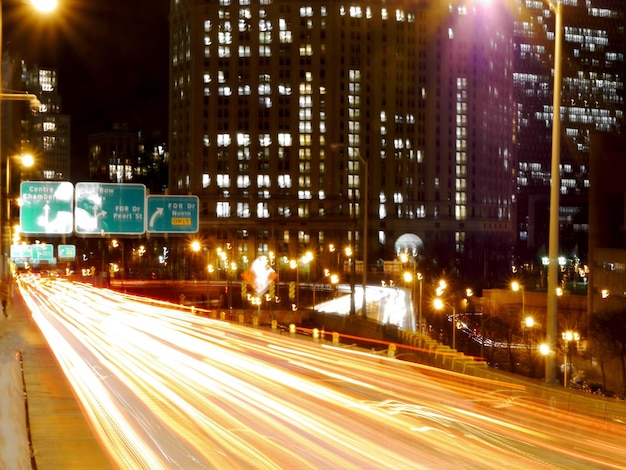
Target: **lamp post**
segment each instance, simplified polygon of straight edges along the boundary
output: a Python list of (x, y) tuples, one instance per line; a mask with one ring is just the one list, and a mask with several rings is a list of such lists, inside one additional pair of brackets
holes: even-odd
[[(409, 284), (411, 285), (410, 305), (413, 306), (413, 309), (409, 308), (408, 311), (411, 313), (412, 309), (414, 313), (417, 307), (416, 304), (416, 287), (417, 281), (413, 272), (409, 271), (405, 271), (403, 275), (404, 283), (405, 281), (405, 286)], [(415, 312), (411, 319), (414, 323), (415, 319)], [(414, 330), (415, 332), (415, 325)]]
[(419, 281), (419, 296), (420, 296), (419, 300), (418, 323), (418, 331), (423, 334), (422, 323), (423, 301), (423, 283), (424, 277), (421, 273), (417, 273), (417, 277)]
[(549, 344), (545, 343), (540, 345), (540, 353), (546, 357), (546, 362), (551, 356), (553, 361), (555, 361), (555, 355), (551, 352), (558, 352), (564, 355), (564, 388), (567, 388), (568, 384), (568, 370), (570, 366), (569, 363), (569, 343), (573, 341), (578, 341), (580, 338), (579, 333), (569, 330), (562, 333), (561, 337), (563, 341), (563, 349), (562, 351), (557, 348), (552, 348)]
[(570, 331), (566, 331), (562, 333), (562, 337), (564, 344), (564, 388), (567, 388), (568, 381), (568, 377), (569, 361), (568, 362), (569, 354), (569, 343), (572, 341), (578, 341), (580, 338), (577, 332)]
[[(417, 314), (417, 331), (422, 332), (421, 326), (422, 318), (423, 283), (423, 275), (416, 271), (415, 262), (411, 271), (406, 271), (404, 274), (404, 279), (406, 283), (411, 282), (412, 284), (411, 294), (412, 298), (412, 304)], [(401, 253), (400, 258), (402, 263), (405, 264), (409, 259), (407, 253)], [(419, 282), (419, 302), (418, 304), (416, 291), (417, 291), (417, 282)]]
[(527, 329), (529, 332), (526, 336), (526, 341), (527, 349), (531, 348), (529, 344), (532, 340), (531, 336), (532, 330), (535, 326), (535, 322), (533, 317), (531, 316), (527, 316), (524, 318), (523, 325), (523, 336)]
[(290, 263), (291, 268), (296, 270), (296, 305), (299, 309), (300, 305), (299, 299), (300, 285), (300, 264), (309, 264), (313, 260), (313, 256), (312, 252), (308, 251), (302, 256), (296, 260), (291, 260)]
[(367, 304), (366, 300), (367, 280), (367, 262), (368, 240), (368, 204), (369, 182), (369, 175), (368, 162), (357, 152), (357, 156), (364, 169), (364, 182), (363, 205), (364, 214), (363, 225), (363, 253), (362, 290), (363, 290), (362, 297), (362, 309), (361, 314), (362, 318), (367, 318)]
[(209, 309), (210, 307), (210, 277), (214, 270), (213, 266), (210, 262), (210, 252), (209, 248), (203, 248), (200, 241), (195, 240), (191, 242), (190, 248), (193, 252), (198, 253), (202, 250), (206, 250), (206, 263), (207, 283), (207, 287), (206, 308)]
[(349, 314), (351, 317), (355, 316), (356, 309), (355, 304), (355, 264), (354, 253), (353, 248), (349, 246), (345, 248), (345, 253), (346, 257), (350, 259), (350, 264), (351, 262), (350, 269), (351, 270), (350, 277), (350, 309)]
[[(445, 304), (442, 298), (446, 288), (447, 288), (447, 284), (445, 280), (440, 280), (438, 286), (436, 290), (436, 296), (434, 300), (434, 304), (435, 309), (440, 310), (444, 308)], [(452, 308), (452, 349), (456, 349), (456, 294), (453, 293)]]
[[(452, 308), (452, 349), (456, 349), (456, 307), (455, 302), (453, 299)], [(434, 307), (438, 310), (442, 310), (445, 306), (445, 302), (439, 297), (434, 298)]]
[(511, 289), (515, 292), (521, 291), (522, 299), (522, 317), (525, 313), (525, 291), (523, 286), (517, 281), (513, 281), (511, 284)]
[[(368, 259), (367, 255), (368, 247), (368, 233), (369, 221), (368, 217), (369, 207), (368, 199), (369, 187), (369, 168), (368, 161), (363, 158), (356, 148), (354, 154), (364, 169), (363, 176), (364, 181), (362, 197), (363, 199), (363, 260), (362, 287), (363, 291), (361, 316), (367, 319), (367, 302), (366, 298), (367, 282), (367, 267)], [(339, 143), (331, 144), (331, 149), (337, 151), (348, 148), (345, 144)], [(351, 242), (354, 246), (353, 252), (356, 250), (354, 221), (352, 227), (352, 238)], [(355, 315), (355, 308), (352, 301), (350, 312), (351, 316)], [(352, 276), (354, 278), (356, 258), (353, 258)], [(354, 298), (354, 279), (352, 282), (352, 290)]]
[[(4, 100), (18, 100), (31, 101), (35, 107), (38, 102), (37, 96), (26, 93), (15, 93), (5, 94), (1, 92), (3, 86), (2, 71), (2, 60), (3, 56), (2, 43), (3, 45), (2, 30), (3, 23), (2, 14), (2, 0), (0, 0), (0, 160), (3, 156), (2, 145), (2, 131), (1, 127), (2, 115), (2, 107), (1, 102)], [(2, 280), (7, 281), (9, 278), (8, 261), (10, 258), (9, 251), (10, 247), (4, 244), (10, 245), (10, 241), (7, 233), (8, 227), (4, 224), (9, 222), (9, 215), (8, 211), (9, 203), (7, 199), (6, 206), (7, 213), (4, 216), (0, 213), (0, 254), (1, 258), (0, 275)], [(57, 0), (31, 0), (29, 3), (36, 9), (44, 13), (52, 11), (57, 6)], [(7, 173), (6, 178), (8, 182), (10, 176), (9, 171), (9, 157), (7, 154)], [(0, 203), (0, 212), (2, 206)]]
[[(560, 171), (560, 131), (561, 123), (560, 115), (562, 68), (562, 47), (563, 35), (562, 4), (561, 0), (546, 0), (555, 15), (555, 32), (553, 90), (553, 117), (552, 140), (551, 180), (549, 226), (549, 244), (548, 253), (549, 259), (548, 272), (546, 340), (550, 349), (556, 348), (558, 323), (557, 314), (558, 259), (559, 243)], [(556, 365), (554, 356), (548, 354), (545, 365), (545, 379), (548, 384), (556, 384)]]
[(114, 248), (120, 248), (121, 252), (121, 273), (120, 277), (122, 289), (124, 290), (124, 282), (126, 266), (125, 259), (125, 248), (123, 242), (116, 239), (111, 240), (111, 246)]
[(21, 167), (26, 168), (31, 167), (34, 163), (34, 157), (30, 154), (24, 154), (17, 157), (7, 156), (5, 168), (5, 199), (4, 210), (0, 209), (2, 216), (0, 220), (0, 247), (2, 250), (2, 263), (1, 270), (2, 280), (6, 281), (10, 278), (8, 269), (10, 257), (8, 251), (10, 250), (11, 238), (10, 228), (11, 224), (11, 202), (12, 198), (11, 181), (11, 162), (13, 158), (19, 159)]

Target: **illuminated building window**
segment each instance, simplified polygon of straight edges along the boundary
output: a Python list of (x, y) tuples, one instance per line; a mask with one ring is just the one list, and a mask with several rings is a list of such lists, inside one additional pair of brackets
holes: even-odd
[(250, 179), (249, 175), (238, 175), (237, 178), (237, 187), (240, 189), (244, 189), (250, 187)]
[(251, 214), (250, 213), (249, 203), (245, 202), (238, 202), (237, 205), (237, 217), (242, 218), (249, 218)]
[(257, 186), (258, 188), (262, 188), (267, 187), (268, 189), (271, 185), (270, 184), (270, 176), (268, 175), (258, 175), (257, 178)]
[(260, 218), (269, 218), (270, 216), (269, 208), (267, 203), (265, 202), (260, 202), (258, 203), (257, 204), (257, 217)]
[(216, 213), (217, 217), (224, 218), (231, 217), (230, 204), (229, 202), (217, 202), (216, 209)]
[(218, 89), (218, 94), (221, 96), (230, 96), (232, 95), (232, 91), (230, 87), (228, 86), (220, 86)]
[(279, 188), (283, 189), (287, 189), (292, 187), (292, 180), (291, 175), (287, 174), (281, 174), (283, 175), (278, 175), (278, 184)]
[(293, 138), (290, 134), (286, 134), (280, 133), (282, 134), (278, 134), (278, 144), (282, 147), (291, 147), (293, 144)]
[(278, 215), (285, 217), (290, 217), (291, 215), (291, 210), (289, 206), (284, 204), (279, 204), (277, 212), (278, 212)]
[(260, 134), (259, 137), (259, 145), (262, 147), (268, 147), (272, 144), (272, 140), (270, 135), (268, 134)]
[(230, 186), (230, 175), (228, 174), (218, 174), (216, 179), (217, 181), (217, 186), (220, 188), (229, 188)]

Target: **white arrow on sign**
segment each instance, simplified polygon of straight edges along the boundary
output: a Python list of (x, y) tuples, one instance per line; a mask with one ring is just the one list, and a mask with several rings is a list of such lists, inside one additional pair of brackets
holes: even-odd
[(149, 227), (153, 228), (155, 223), (156, 219), (162, 215), (164, 211), (164, 208), (162, 207), (158, 207), (152, 215), (151, 215), (149, 223)]

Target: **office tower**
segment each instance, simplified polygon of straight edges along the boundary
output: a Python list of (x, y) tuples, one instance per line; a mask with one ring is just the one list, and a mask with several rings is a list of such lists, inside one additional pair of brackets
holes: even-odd
[(168, 145), (164, 142), (164, 138), (160, 131), (155, 131), (149, 134), (142, 132), (138, 132), (138, 140), (137, 163), (134, 181), (145, 185), (150, 194), (161, 194), (165, 192), (167, 188), (169, 156)]
[[(556, 60), (562, 60), (563, 68), (561, 118), (562, 122), (561, 151), (561, 165), (560, 254), (568, 258), (583, 258), (587, 252), (589, 169), (589, 144), (592, 134), (617, 132), (624, 127), (625, 25), (626, 2), (619, 0), (561, 0), (564, 28), (563, 55)], [(518, 192), (518, 253), (522, 261), (531, 261), (547, 253), (551, 144), (551, 131), (554, 111), (552, 104), (554, 52), (554, 14), (545, 1), (515, 1), (515, 71), (514, 78), (516, 94), (519, 171), (517, 176)]]
[(25, 88), (28, 92), (37, 96), (41, 104), (36, 113), (29, 118), (29, 135), (30, 145), (36, 161), (31, 179), (52, 180), (69, 180), (71, 168), (71, 120), (69, 115), (62, 113), (62, 101), (58, 89), (58, 79), (56, 70), (37, 66), (30, 68), (24, 66), (22, 75)]
[(127, 124), (121, 123), (114, 123), (109, 130), (88, 135), (89, 155), (89, 170), (90, 178), (99, 181), (115, 183), (126, 183), (135, 182), (134, 177), (137, 165), (138, 138), (137, 133), (130, 130)]
[(487, 9), (475, 2), (407, 1), (364, 1), (360, 2), (261, 0), (171, 1), (170, 145), (169, 190), (171, 194), (196, 194), (201, 200), (201, 232), (215, 244), (230, 242), (241, 258), (272, 252), (279, 257), (295, 257), (309, 248), (315, 251), (324, 264), (346, 265), (337, 248), (354, 245), (359, 260), (368, 259), (368, 271), (373, 272), (379, 260), (394, 260), (402, 250), (413, 256), (422, 268), (496, 275), (498, 269), (508, 265), (513, 243), (513, 207), (515, 158), (513, 140), (512, 19), (505, 8)]

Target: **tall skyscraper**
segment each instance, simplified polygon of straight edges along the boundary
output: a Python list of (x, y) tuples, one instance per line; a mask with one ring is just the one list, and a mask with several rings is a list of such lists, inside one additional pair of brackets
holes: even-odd
[[(589, 169), (589, 144), (591, 136), (596, 133), (612, 133), (624, 128), (624, 102), (626, 2), (619, 0), (560, 0), (562, 4), (564, 44), (562, 57), (557, 57), (563, 64), (561, 119), (562, 124), (561, 149), (561, 207), (559, 216), (561, 231), (561, 254), (567, 257), (584, 256), (587, 252)], [(517, 177), (518, 191), (518, 235), (520, 256), (525, 260), (546, 254), (548, 229), (551, 145), (551, 131), (554, 112), (552, 104), (555, 24), (554, 15), (546, 1), (527, 1), (515, 0), (515, 52), (514, 79), (517, 104), (516, 118), (519, 170)]]
[(71, 168), (71, 120), (69, 115), (62, 113), (62, 101), (58, 89), (56, 70), (35, 66), (31, 68), (23, 67), (22, 78), (26, 91), (37, 96), (41, 104), (35, 115), (31, 116), (28, 121), (29, 129), (28, 133), (29, 145), (36, 158), (33, 177), (43, 180), (69, 180)]
[(325, 264), (338, 259), (330, 247), (356, 246), (359, 260), (367, 249), (368, 271), (379, 260), (394, 260), (401, 250), (417, 256), (422, 269), (457, 270), (466, 274), (497, 275), (497, 270), (508, 266), (514, 239), (514, 173), (513, 18), (504, 6), (487, 8), (476, 2), (429, 0), (408, 2), (399, 0), (350, 2), (265, 0), (175, 0), (171, 1), (170, 165), (169, 192), (198, 194), (201, 202), (201, 231), (210, 240), (233, 243), (239, 256), (253, 258), (259, 254), (294, 257), (308, 249), (317, 251)]

